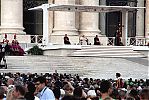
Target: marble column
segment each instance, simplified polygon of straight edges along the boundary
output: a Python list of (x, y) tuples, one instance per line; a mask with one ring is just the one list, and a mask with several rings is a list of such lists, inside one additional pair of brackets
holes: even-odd
[[(64, 34), (68, 34), (68, 36), (71, 35), (78, 35), (77, 28), (76, 30), (75, 23), (75, 12), (56, 11), (54, 13), (54, 26), (52, 35), (60, 35), (64, 36)], [(55, 0), (55, 2), (53, 3), (58, 4), (66, 4), (75, 5), (75, 0)]]
[[(106, 24), (105, 20), (106, 22), (106, 13), (100, 13), (100, 26), (101, 34), (104, 35), (105, 35), (105, 31), (106, 27), (105, 29)], [(105, 5), (106, 7), (106, 0), (100, 0), (100, 5)]]
[[(49, 21), (48, 23), (49, 27), (49, 43), (51, 43), (51, 37), (54, 25), (54, 11), (49, 11), (49, 19), (48, 17)], [(54, 0), (48, 0), (48, 4), (49, 3), (53, 4), (54, 2)]]
[(145, 37), (149, 37), (149, 0), (146, 0), (146, 19), (145, 23), (146, 21), (145, 25), (146, 23), (146, 28)]
[(25, 32), (23, 32), (24, 28), (23, 27), (23, 0), (1, 0), (1, 20), (0, 33), (6, 33), (10, 34), (8, 33), (12, 34), (10, 33), (14, 34), (12, 33), (21, 34), (25, 34)]
[[(99, 27), (99, 13), (85, 12), (81, 12), (80, 15), (80, 30), (79, 28), (80, 35), (84, 34), (86, 36), (92, 36), (99, 35), (100, 32)], [(99, 5), (99, 0), (80, 0), (80, 4), (83, 5)]]
[[(138, 9), (137, 13), (136, 26), (136, 37), (144, 37), (144, 9)], [(136, 6), (140, 7), (144, 7), (144, 0), (138, 0), (138, 5)]]
[(126, 47), (128, 44), (128, 11), (124, 10), (122, 12), (122, 24), (124, 27), (122, 29), (122, 42)]

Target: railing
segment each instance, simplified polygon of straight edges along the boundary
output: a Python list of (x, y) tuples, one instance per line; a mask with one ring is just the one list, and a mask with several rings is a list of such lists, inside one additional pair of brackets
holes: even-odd
[(149, 42), (149, 38), (141, 38), (133, 37), (129, 37), (128, 40), (128, 45), (140, 46), (144, 46), (148, 44)]
[(30, 36), (31, 38), (31, 43), (42, 43), (42, 40), (43, 36), (41, 35), (32, 35)]
[[(20, 43), (21, 47), (25, 48), (24, 49), (29, 47), (33, 47), (35, 45), (42, 44), (42, 40), (43, 36), (41, 35), (30, 35), (30, 43)], [(149, 42), (149, 38), (142, 38), (132, 37), (128, 37), (128, 43), (127, 41), (128, 44), (126, 45), (140, 46), (144, 46), (148, 44)], [(106, 37), (108, 38), (107, 42), (107, 46), (108, 45), (114, 46), (115, 44), (115, 37)], [(122, 38), (121, 39), (122, 41)]]
[[(149, 38), (142, 38), (132, 37), (128, 37), (128, 43), (127, 41), (128, 44), (127, 45), (142, 46), (144, 46), (148, 44), (149, 42)], [(107, 45), (113, 45), (114, 47), (115, 41), (115, 37), (108, 37)], [(122, 38), (121, 37), (121, 39), (122, 39)]]

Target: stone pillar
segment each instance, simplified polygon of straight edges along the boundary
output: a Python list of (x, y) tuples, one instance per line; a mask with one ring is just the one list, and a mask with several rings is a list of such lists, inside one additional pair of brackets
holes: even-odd
[(24, 28), (23, 27), (23, 0), (1, 0), (1, 20), (0, 33), (6, 33), (10, 34), (8, 33), (12, 34), (10, 33), (14, 34), (12, 33), (21, 34), (25, 34), (25, 32), (23, 32)]
[(122, 29), (122, 42), (126, 47), (128, 44), (128, 11), (123, 10), (122, 13), (122, 24), (124, 27)]
[[(60, 35), (64, 36), (64, 34), (68, 34), (68, 36), (71, 35), (78, 35), (77, 30), (75, 27), (75, 12), (56, 11), (54, 13), (54, 27), (52, 35)], [(55, 4), (66, 4), (75, 5), (75, 0), (55, 0)]]
[[(49, 19), (48, 17), (49, 21), (48, 23), (49, 27), (49, 43), (51, 43), (51, 37), (54, 25), (53, 22), (54, 24), (54, 11), (49, 11)], [(54, 0), (48, 0), (48, 4), (49, 3), (53, 4), (54, 2)]]
[(145, 23), (146, 21), (145, 25), (146, 23), (146, 28), (145, 37), (149, 37), (149, 0), (146, 0), (146, 19)]
[[(99, 35), (100, 32), (99, 27), (99, 13), (85, 12), (81, 12), (80, 15), (80, 30), (79, 28), (80, 35), (84, 34), (86, 36), (92, 36)], [(80, 0), (80, 4), (83, 5), (98, 5), (99, 7), (99, 0)]]
[[(106, 13), (100, 13), (100, 26), (101, 34), (104, 35), (105, 35), (105, 31), (106, 27), (105, 29), (106, 21), (105, 23), (106, 19)], [(100, 0), (100, 5), (105, 5), (106, 7), (106, 0)]]
[[(144, 37), (144, 9), (138, 9), (137, 13), (136, 26), (136, 37)], [(140, 7), (144, 7), (144, 0), (138, 0), (138, 5), (136, 6)]]

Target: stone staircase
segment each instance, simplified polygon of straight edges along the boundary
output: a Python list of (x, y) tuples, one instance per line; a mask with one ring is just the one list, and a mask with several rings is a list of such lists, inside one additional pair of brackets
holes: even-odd
[(81, 50), (77, 50), (68, 56), (79, 57), (146, 57), (146, 56), (137, 51), (134, 51), (132, 47), (130, 46), (82, 46), (82, 49)]
[(5, 73), (10, 72), (14, 73), (18, 72), (23, 73), (29, 73), (27, 72), (34, 73), (39, 73), (37, 74), (44, 73), (53, 73), (56, 71), (59, 73), (75, 74), (79, 74), (82, 77), (88, 77), (104, 79), (111, 78), (115, 79), (115, 73), (118, 72), (122, 73), (123, 77), (128, 78), (132, 77), (133, 78), (142, 78), (144, 79), (149, 77), (148, 75), (149, 70), (147, 70), (148, 68), (148, 58), (122, 58), (94, 57), (70, 57), (64, 56), (66, 57), (58, 56), (60, 57), (56, 56), (6, 56), (7, 63), (8, 67), (7, 69), (0, 69), (0, 73)]
[(58, 73), (77, 74), (78, 74), (83, 77), (101, 78), (115, 78), (115, 73), (118, 72), (122, 73), (122, 74), (125, 78), (129, 77), (136, 78), (144, 78), (144, 79), (149, 77), (148, 74), (149, 70), (147, 70), (148, 68), (148, 58), (138, 52), (134, 51), (133, 51), (132, 47), (126, 47), (124, 46), (120, 47), (116, 47), (108, 46), (110, 47), (98, 46), (82, 46), (82, 50), (77, 50), (67, 56), (32, 56), (28, 55), (22, 56), (6, 56), (7, 63), (8, 67), (7, 69), (0, 69), (0, 73), (4, 73), (8, 72), (17, 73), (15, 72), (26, 73), (30, 72), (33, 73), (54, 73), (56, 70)]

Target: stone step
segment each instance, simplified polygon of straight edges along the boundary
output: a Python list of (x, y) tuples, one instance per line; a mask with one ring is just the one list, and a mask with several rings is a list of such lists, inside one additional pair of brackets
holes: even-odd
[(104, 48), (102, 49), (109, 48), (122, 48), (126, 49), (127, 48), (132, 49), (132, 46), (102, 46), (90, 45), (85, 45), (87, 46), (84, 45), (80, 47), (82, 47), (82, 49), (92, 49), (90, 48), (95, 49), (100, 48), (100, 49)]
[(72, 53), (75, 54), (112, 54), (110, 53), (115, 54), (120, 53), (120, 54), (125, 53), (129, 53), (132, 54), (130, 53), (141, 54), (139, 52), (130, 50), (124, 51), (97, 51), (99, 50), (95, 51), (89, 51), (91, 50), (87, 51), (77, 51)]
[(89, 49), (76, 50), (76, 52), (80, 51), (84, 52), (89, 51), (121, 51), (119, 50), (124, 51), (133, 51), (132, 48), (96, 48), (92, 49), (93, 48)]
[(82, 46), (82, 49), (81, 50), (77, 50), (75, 51), (71, 54), (68, 56), (79, 57), (146, 57), (146, 56), (136, 51), (133, 51), (133, 48), (130, 46)]

